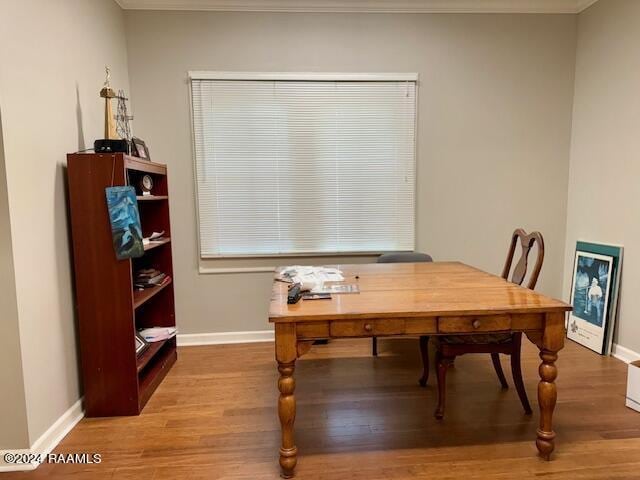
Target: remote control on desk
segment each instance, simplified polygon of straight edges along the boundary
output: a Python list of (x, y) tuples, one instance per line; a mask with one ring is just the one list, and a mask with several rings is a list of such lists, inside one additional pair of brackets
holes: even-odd
[(300, 300), (302, 296), (301, 292), (301, 288), (300, 284), (294, 284), (288, 291), (288, 298), (287, 303), (290, 304), (295, 304)]

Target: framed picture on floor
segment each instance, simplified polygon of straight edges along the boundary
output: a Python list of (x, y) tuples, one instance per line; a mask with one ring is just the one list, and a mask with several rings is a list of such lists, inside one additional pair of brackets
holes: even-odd
[(618, 246), (597, 244), (579, 241), (577, 242), (571, 291), (571, 302), (573, 309), (569, 316), (567, 328), (567, 337), (601, 354), (607, 355), (610, 353), (617, 312), (617, 303), (619, 288), (622, 253), (622, 247)]

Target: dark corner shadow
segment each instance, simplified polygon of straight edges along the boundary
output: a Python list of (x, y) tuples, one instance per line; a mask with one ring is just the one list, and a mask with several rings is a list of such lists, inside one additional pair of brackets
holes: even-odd
[(83, 115), (81, 103), (80, 99), (79, 86), (78, 82), (76, 82), (76, 111), (77, 133), (77, 138), (78, 146), (77, 151), (82, 151), (86, 150), (86, 146), (84, 136), (83, 119)]
[[(79, 326), (76, 308), (75, 287), (76, 283), (74, 265), (74, 258), (72, 244), (71, 219), (68, 198), (69, 194), (68, 185), (68, 175), (66, 162), (58, 166), (56, 185), (62, 187), (62, 195), (65, 203), (55, 210), (60, 217), (57, 222), (62, 222), (66, 227), (66, 248), (68, 252), (69, 263), (65, 262), (63, 266), (61, 256), (58, 256), (58, 271), (64, 271), (60, 269), (69, 269), (70, 273), (71, 290), (73, 310), (74, 338), (74, 345), (68, 347), (74, 351), (78, 360), (80, 358), (79, 337)], [(75, 86), (76, 94), (76, 105), (77, 141), (77, 151), (81, 152), (86, 150), (83, 115), (80, 93), (79, 84), (76, 80)], [(80, 386), (80, 391), (83, 392), (82, 379), (79, 374), (78, 382)]]
[[(66, 161), (56, 166), (54, 214), (57, 228), (55, 233), (56, 249), (56, 262), (58, 281), (58, 285), (69, 286), (60, 290), (62, 295), (68, 295), (68, 298), (61, 299), (60, 303), (61, 307), (60, 317), (63, 321), (68, 318), (68, 322), (72, 322), (73, 337), (64, 336), (67, 343), (66, 348), (69, 371), (76, 369), (80, 358), (78, 317), (76, 312), (74, 259), (71, 238), (71, 225), (68, 197), (68, 186), (67, 167)], [(81, 393), (83, 390), (81, 375), (78, 369), (78, 384)], [(71, 312), (71, 318), (68, 317)]]

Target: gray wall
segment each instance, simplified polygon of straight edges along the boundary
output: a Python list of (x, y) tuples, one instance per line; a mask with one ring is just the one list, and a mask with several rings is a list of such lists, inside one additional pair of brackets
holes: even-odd
[(634, 303), (634, 294), (640, 291), (640, 254), (638, 247), (640, 236), (640, 223), (637, 216), (640, 211), (640, 162), (639, 157), (640, 117), (640, 4), (637, 0), (601, 0), (579, 15), (572, 141), (570, 170), (565, 272), (565, 296), (569, 296), (575, 246), (578, 239), (621, 244), (625, 246), (619, 323), (614, 342), (640, 353), (640, 307)]
[(1, 111), (0, 113), (0, 293), (0, 310), (2, 330), (0, 337), (0, 400), (0, 449), (7, 448), (28, 448), (29, 445), (20, 344), (13, 261), (13, 254), (5, 169)]
[[(547, 255), (539, 287), (542, 291), (559, 296), (562, 291), (566, 219), (566, 197), (574, 74), (576, 15), (289, 14), (126, 11), (125, 17), (136, 134), (148, 142), (153, 157), (169, 164), (178, 325), (182, 333), (266, 330), (271, 273), (199, 274), (197, 244), (187, 70), (258, 71), (418, 72), (420, 76), (419, 94), (417, 247), (440, 260), (458, 259), (499, 274), (507, 249), (509, 235), (516, 226), (543, 231), (547, 245)], [(257, 266), (258, 261), (207, 260), (206, 267)], [(330, 262), (324, 259), (294, 259), (295, 262)], [(261, 265), (292, 262), (285, 260), (262, 261)]]
[[(104, 102), (98, 96), (104, 80), (104, 64), (112, 66), (114, 86), (128, 89), (128, 80), (123, 12), (113, 0), (22, 0), (0, 2), (0, 109), (2, 113), (5, 159), (16, 291), (29, 436), (29, 444), (33, 444), (80, 396), (73, 298), (72, 269), (68, 227), (65, 176), (66, 153), (93, 146), (93, 139), (103, 137)], [(23, 437), (16, 437), (13, 448), (24, 446)]]

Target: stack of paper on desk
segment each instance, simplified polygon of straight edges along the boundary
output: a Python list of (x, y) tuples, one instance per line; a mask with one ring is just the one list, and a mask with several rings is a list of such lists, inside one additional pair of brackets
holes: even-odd
[(284, 281), (288, 281), (292, 283), (297, 283), (301, 285), (302, 290), (311, 290), (323, 285), (326, 282), (336, 282), (345, 280), (340, 269), (330, 267), (296, 266), (283, 267), (278, 273), (278, 278)]
[(310, 293), (319, 294), (356, 294), (360, 293), (359, 285), (355, 284), (333, 284), (331, 285), (319, 285), (312, 289)]

